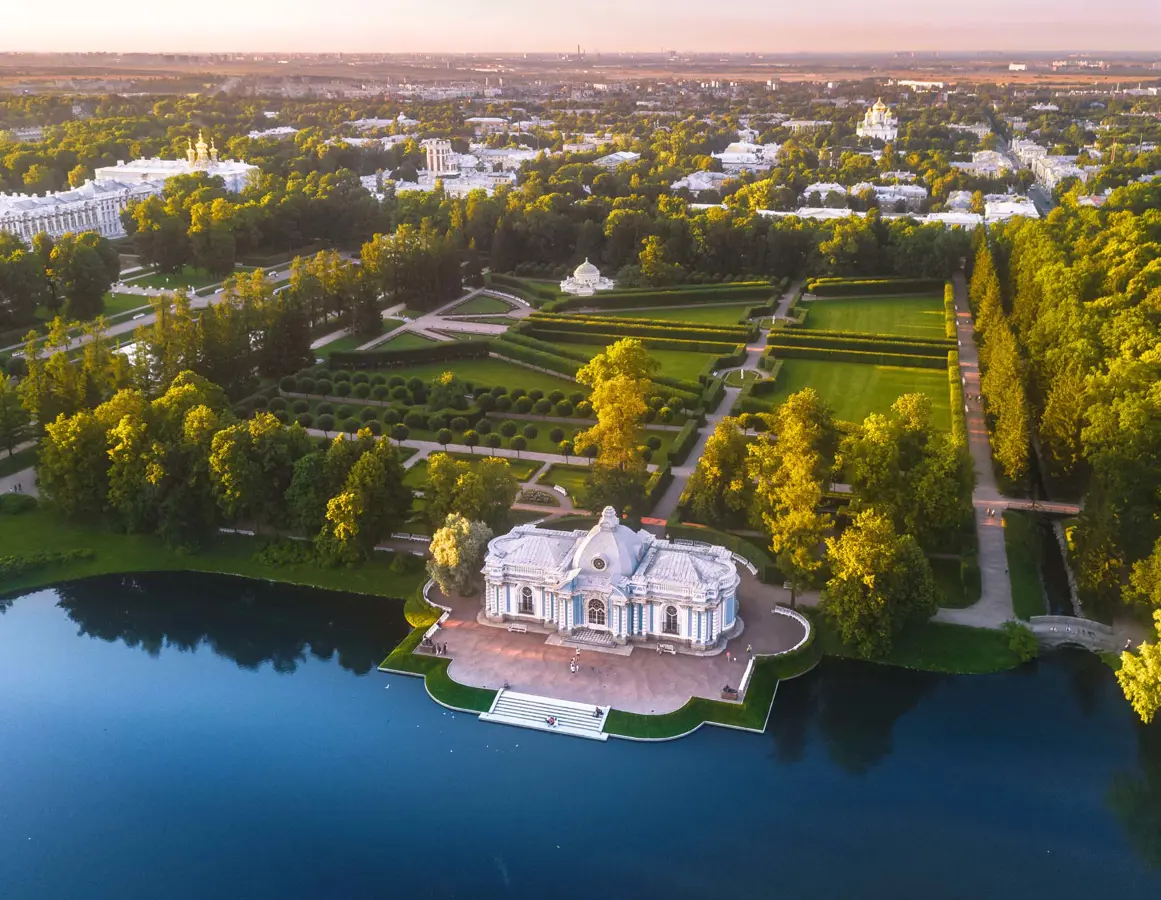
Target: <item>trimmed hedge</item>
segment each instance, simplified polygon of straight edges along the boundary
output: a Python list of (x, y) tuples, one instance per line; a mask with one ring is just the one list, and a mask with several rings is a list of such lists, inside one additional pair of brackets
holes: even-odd
[(954, 290), (952, 282), (946, 282), (944, 290), (944, 300), (945, 332), (946, 336), (949, 340), (953, 340), (957, 339), (956, 315), (954, 299)]
[[(526, 327), (525, 333), (542, 340), (602, 345), (612, 344), (626, 336), (613, 331), (599, 332), (581, 332), (565, 329), (546, 328), (541, 326)], [(686, 340), (665, 337), (641, 335), (635, 335), (646, 347), (656, 349), (682, 350), (699, 353), (725, 353), (733, 351), (733, 343)]]
[(803, 347), (787, 345), (776, 345), (769, 348), (777, 358), (797, 358), (864, 363), (905, 367), (938, 369), (946, 367), (946, 358), (882, 352), (861, 351), (845, 349), (830, 349), (815, 347)]
[(780, 331), (769, 335), (768, 345), (779, 347), (810, 347), (822, 349), (896, 353), (944, 358), (949, 349), (946, 341), (922, 343), (886, 340), (876, 337), (863, 337), (859, 336), (843, 337), (824, 335), (817, 336), (810, 332)]
[(430, 346), (396, 350), (338, 351), (331, 354), (328, 364), (331, 369), (381, 369), (406, 367), (431, 362), (440, 362), (459, 359), (475, 359), (487, 357), (492, 343), (485, 340), (458, 340), (454, 341), (434, 343)]
[(645, 487), (645, 509), (651, 512), (666, 490), (675, 479), (670, 465), (666, 463), (650, 475)]
[(571, 309), (589, 308), (604, 309), (628, 308), (636, 306), (663, 306), (670, 302), (687, 302), (689, 294), (694, 292), (704, 295), (698, 299), (707, 303), (736, 301), (761, 298), (766, 299), (776, 290), (775, 286), (767, 282), (746, 282), (715, 285), (693, 285), (660, 289), (646, 288), (604, 292), (589, 297), (573, 296), (560, 298), (544, 305), (542, 309), (547, 312), (559, 312)]
[(943, 279), (894, 278), (862, 279), (833, 278), (814, 278), (807, 281), (806, 290), (816, 296), (860, 296), (931, 293), (938, 293), (944, 283)]
[(668, 462), (675, 465), (683, 464), (696, 443), (698, 436), (699, 425), (697, 421), (691, 418), (682, 426), (667, 453)]
[(607, 331), (614, 328), (623, 332), (623, 337), (646, 336), (672, 337), (685, 340), (737, 341), (748, 340), (755, 336), (757, 328), (753, 325), (718, 326), (650, 319), (609, 316), (592, 317), (578, 314), (556, 315), (534, 313), (524, 321), (531, 325), (552, 327), (575, 326), (576, 330), (600, 330)]
[(961, 374), (958, 351), (949, 351), (947, 358), (951, 412), (951, 432), (953, 442), (963, 447), (967, 448), (967, 429), (965, 403)]
[(894, 343), (938, 346), (945, 350), (956, 347), (955, 340), (946, 338), (932, 338), (828, 329), (809, 329), (792, 328), (777, 330), (770, 335), (772, 340), (780, 338), (784, 335), (837, 338), (883, 341)]

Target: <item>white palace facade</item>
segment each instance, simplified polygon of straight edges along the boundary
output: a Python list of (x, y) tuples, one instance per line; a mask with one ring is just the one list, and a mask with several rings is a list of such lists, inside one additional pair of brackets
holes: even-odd
[(490, 622), (521, 622), (550, 627), (563, 634), (604, 637), (618, 644), (656, 642), (696, 651), (713, 648), (741, 631), (737, 594), (740, 578), (728, 549), (703, 543), (666, 541), (642, 530), (635, 532), (619, 522), (613, 509), (607, 506), (592, 530), (558, 531), (524, 524), (490, 541), (483, 571), (485, 578), (484, 614)]
[(866, 113), (856, 128), (857, 134), (860, 138), (871, 138), (889, 142), (896, 141), (898, 134), (898, 119), (891, 114), (889, 109), (880, 98)]
[(167, 178), (183, 174), (203, 173), (222, 177), (228, 190), (239, 192), (258, 167), (233, 160), (218, 160), (218, 152), (212, 142), (208, 146), (200, 134), (197, 144), (190, 144), (186, 160), (142, 159), (96, 169), (95, 178), (74, 189), (41, 195), (0, 193), (0, 230), (13, 233), (29, 244), (36, 234), (46, 233), (55, 238), (71, 232), (95, 231), (108, 238), (122, 237), (125, 233), (119, 215), (130, 203), (162, 192)]

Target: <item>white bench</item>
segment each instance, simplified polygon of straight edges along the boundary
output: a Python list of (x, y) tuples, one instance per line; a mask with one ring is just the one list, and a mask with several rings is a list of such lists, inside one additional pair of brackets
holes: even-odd
[(676, 649), (674, 645), (667, 643), (662, 643), (658, 645), (658, 653), (667, 653), (672, 655), (676, 655)]
[(527, 633), (527, 626), (522, 623), (512, 623), (508, 625), (508, 631), (512, 633)]

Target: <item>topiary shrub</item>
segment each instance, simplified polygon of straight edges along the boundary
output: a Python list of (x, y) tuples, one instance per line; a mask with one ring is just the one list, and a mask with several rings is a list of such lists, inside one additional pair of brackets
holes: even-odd
[(359, 383), (354, 385), (352, 392), (354, 397), (361, 399), (366, 399), (370, 396), (371, 390), (371, 386), (367, 383)]
[(442, 415), (433, 415), (427, 419), (427, 429), (431, 431), (439, 431), (447, 426), (447, 417)]
[(539, 389), (533, 389), (527, 394), (534, 402), (539, 400), (544, 397), (544, 392)]
[(390, 389), (390, 396), (392, 400), (398, 401), (406, 403), (410, 403), (411, 399), (411, 394), (404, 385), (398, 385)]
[(657, 417), (660, 422), (665, 423), (671, 422), (673, 418), (673, 412), (667, 407), (662, 407), (657, 413)]
[(406, 426), (411, 429), (422, 429), (426, 424), (426, 418), (421, 412), (414, 410), (409, 412), (403, 417), (403, 421)]
[(309, 412), (301, 412), (296, 418), (296, 423), (304, 428), (311, 428), (314, 424), (314, 416)]
[(525, 414), (531, 412), (533, 405), (532, 399), (528, 397), (521, 397), (516, 401), (515, 408), (518, 413)]
[(368, 384), (370, 381), (370, 376), (365, 372), (360, 371), (353, 374), (351, 380), (353, 384)]
[(382, 435), (383, 427), (378, 420), (373, 419), (367, 422), (365, 426), (373, 435), (377, 436)]
[(665, 405), (675, 412), (684, 408), (684, 400), (680, 397), (675, 395), (667, 398)]
[(370, 383), (373, 387), (378, 386), (385, 386), (387, 382), (387, 377), (381, 373), (376, 373), (370, 377)]
[(469, 422), (466, 417), (458, 416), (451, 419), (450, 426), (454, 432), (461, 433), (465, 431), (469, 426)]
[(333, 389), (333, 384), (330, 380), (324, 379), (319, 379), (314, 386), (314, 392), (324, 395), (330, 395)]
[(337, 383), (342, 382), (350, 382), (352, 377), (351, 372), (344, 370), (338, 370), (333, 375), (333, 381)]
[(354, 416), (354, 410), (352, 406), (347, 404), (341, 404), (338, 408), (336, 412), (337, 417), (341, 420)]
[(576, 404), (576, 415), (586, 418), (591, 416), (593, 411), (591, 403), (587, 400), (583, 400)]
[(292, 405), (293, 411), (297, 414), (305, 413), (310, 409), (310, 405), (308, 401), (300, 399), (294, 401)]
[(368, 422), (376, 420), (377, 418), (375, 409), (370, 407), (366, 407), (360, 412), (359, 417), (362, 422)]
[(320, 414), (316, 421), (316, 426), (321, 430), (325, 432), (329, 432), (334, 430), (335, 420), (333, 415), (329, 414)]
[(313, 393), (316, 389), (316, 380), (308, 376), (304, 376), (296, 379), (295, 384), (296, 391), (302, 393)]
[(563, 391), (559, 390), (554, 390), (548, 395), (548, 399), (554, 404), (560, 403), (561, 401), (565, 399), (565, 395)]
[(518, 431), (518, 427), (515, 421), (509, 420), (505, 420), (500, 426), (499, 430), (501, 435), (509, 438), (515, 435)]
[(352, 417), (343, 421), (342, 426), (344, 432), (355, 433), (359, 430), (360, 424), (358, 420)]
[(274, 417), (283, 424), (287, 424), (289, 421), (289, 414), (284, 408), (273, 412)]
[(317, 411), (320, 414), (333, 414), (335, 411), (334, 405), (330, 402), (324, 401), (318, 404)]
[(555, 414), (562, 417), (571, 417), (575, 411), (573, 404), (566, 400), (558, 402), (555, 406)]
[(577, 391), (570, 393), (568, 397), (569, 401), (575, 405), (585, 401), (585, 396), (583, 392)]
[(348, 382), (336, 382), (333, 389), (333, 394), (340, 397), (346, 397), (350, 395), (352, 391), (352, 385)]
[(280, 397), (276, 397), (271, 399), (268, 405), (268, 409), (272, 412), (276, 412), (280, 410), (285, 410), (288, 404), (286, 399)]
[(253, 399), (252, 404), (254, 410), (260, 410), (267, 409), (270, 399), (265, 396), (258, 396)]
[(530, 441), (535, 439), (538, 435), (538, 427), (532, 424), (527, 424), (522, 430), (523, 436)]
[(554, 444), (559, 444), (564, 438), (564, 430), (558, 426), (549, 431), (549, 440)]
[(523, 388), (517, 387), (511, 390), (508, 395), (515, 401), (526, 395), (526, 392)]
[(379, 401), (385, 401), (389, 395), (389, 388), (384, 384), (372, 386), (371, 393), (372, 398)]
[(655, 421), (657, 417), (657, 411), (651, 408), (646, 408), (643, 415), (643, 419), (647, 424)]
[(491, 387), (490, 392), (493, 397), (499, 398), (507, 394), (507, 388), (501, 384)]
[(402, 413), (397, 408), (389, 407), (383, 410), (381, 418), (385, 424), (392, 425), (398, 424), (402, 419)]
[(646, 442), (648, 448), (654, 451), (660, 449), (662, 442), (660, 438), (655, 435), (649, 437)]
[(393, 388), (400, 387), (405, 385), (405, 379), (399, 375), (391, 375), (386, 382), (389, 388)]
[(511, 398), (505, 395), (500, 397), (497, 399), (496, 408), (498, 411), (505, 412), (511, 410), (513, 405), (513, 402)]
[(659, 410), (665, 405), (664, 400), (660, 395), (653, 395), (647, 401), (650, 408), (655, 410)]
[(488, 418), (481, 418), (476, 424), (475, 430), (482, 435), (488, 435), (493, 429), (493, 424)]
[(553, 405), (552, 401), (546, 398), (542, 398), (535, 401), (533, 409), (536, 413), (544, 415), (549, 413), (552, 409)]
[(288, 392), (295, 392), (297, 385), (297, 380), (294, 376), (288, 375), (280, 379), (279, 384), (280, 391)]
[(490, 394), (483, 394), (477, 398), (477, 407), (483, 412), (488, 412), (496, 408), (497, 399)]

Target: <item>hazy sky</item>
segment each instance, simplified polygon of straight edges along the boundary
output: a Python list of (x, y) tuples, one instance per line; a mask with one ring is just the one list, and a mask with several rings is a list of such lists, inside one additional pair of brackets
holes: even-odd
[(973, 0), (969, 3), (943, 3), (930, 0), (834, 0), (810, 4), (797, 0), (734, 0), (721, 4), (696, 0), (585, 0), (567, 5), (551, 0), (163, 0), (159, 2), (103, 3), (92, 0), (55, 0), (49, 4), (0, 0), (0, 50), (130, 51), (268, 50), (273, 51), (570, 51), (579, 44), (588, 52), (683, 50), (765, 51), (938, 50), (1161, 50), (1161, 0)]

